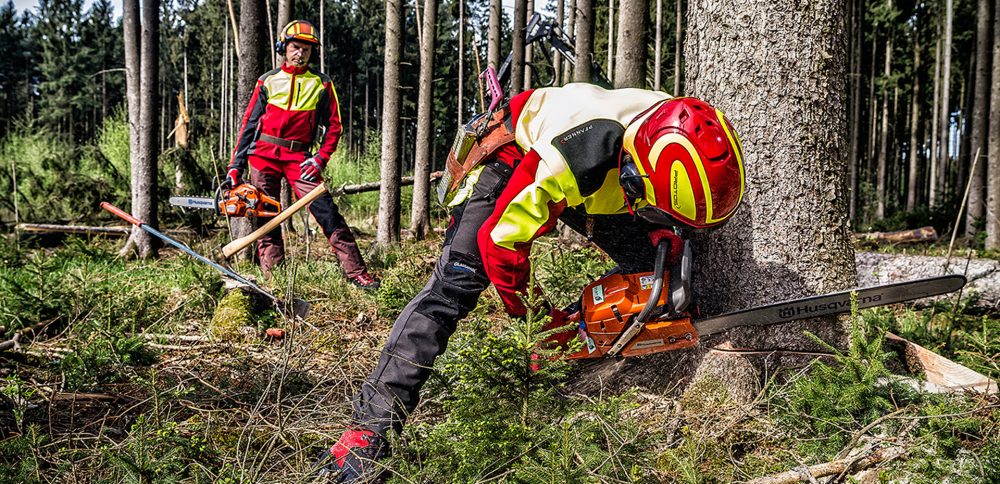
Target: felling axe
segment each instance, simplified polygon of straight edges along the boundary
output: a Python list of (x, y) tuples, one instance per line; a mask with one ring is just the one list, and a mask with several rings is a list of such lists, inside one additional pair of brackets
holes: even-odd
[(101, 208), (153, 235), (197, 259), (211, 266), (225, 276), (269, 298), (279, 310), (287, 314), (290, 309), (291, 315), (303, 318), (308, 314), (309, 305), (306, 301), (299, 299), (293, 299), (290, 308), (288, 304), (254, 283), (238, 274), (234, 271), (219, 264), (199, 254), (186, 245), (174, 239), (169, 237), (115, 206), (107, 202), (101, 202)]
[(223, 256), (227, 259), (263, 236), (276, 228), (284, 221), (307, 206), (317, 198), (328, 192), (324, 183), (319, 185), (286, 209), (277, 214), (274, 218), (250, 234), (235, 240), (226, 245), (222, 249)]

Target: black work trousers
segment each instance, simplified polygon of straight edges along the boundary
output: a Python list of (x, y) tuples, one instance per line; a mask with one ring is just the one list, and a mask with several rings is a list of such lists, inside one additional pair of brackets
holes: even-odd
[[(469, 199), (452, 211), (452, 221), (446, 233), (443, 251), (427, 284), (405, 308), (395, 322), (376, 367), (355, 397), (353, 418), (357, 424), (383, 435), (392, 427), (398, 432), (419, 401), (419, 391), (430, 375), (435, 358), (445, 351), (448, 340), (455, 330), (459, 321), (475, 308), (480, 295), (489, 285), (480, 255), (477, 239), (479, 230), (493, 212), (498, 198), (509, 180), (512, 169), (501, 161), (487, 163)], [(630, 215), (598, 216), (587, 222), (587, 215), (578, 210), (568, 209), (559, 218), (576, 231), (588, 236), (627, 272), (651, 271), (655, 254), (647, 235), (647, 228)]]

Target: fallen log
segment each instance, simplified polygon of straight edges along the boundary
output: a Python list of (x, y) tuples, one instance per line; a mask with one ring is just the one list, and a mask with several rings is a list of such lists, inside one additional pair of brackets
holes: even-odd
[[(375, 181), (358, 184), (343, 185), (330, 191), (331, 195), (336, 196), (349, 194), (353, 194), (372, 191), (379, 190), (381, 186), (381, 181)], [(414, 177), (410, 176), (403, 176), (400, 181), (400, 186), (412, 185), (414, 181)], [(430, 174), (430, 182), (440, 179), (443, 175), (442, 171), (437, 171)]]
[(123, 226), (91, 226), (69, 225), (47, 224), (19, 223), (15, 227), (16, 231), (31, 233), (64, 233), (94, 235), (101, 235), (124, 236), (130, 233), (129, 227)]
[(922, 228), (887, 232), (875, 232), (856, 234), (855, 238), (862, 241), (878, 243), (899, 244), (930, 243), (938, 240), (939, 237), (935, 229), (931, 226), (921, 227)]
[[(44, 330), (49, 325), (60, 319), (57, 317), (45, 321), (39, 322), (31, 326), (23, 328), (15, 333), (11, 339), (6, 341), (0, 342), (0, 351), (6, 351), (10, 349), (18, 347), (22, 343), (21, 338), (34, 336)], [(27, 344), (31, 342), (29, 341), (24, 343)]]
[(923, 385), (923, 390), (934, 393), (948, 393), (970, 391), (987, 394), (994, 394), (999, 393), (997, 383), (985, 376), (975, 371), (894, 334), (887, 331), (885, 340), (903, 347), (907, 366), (912, 373), (923, 374), (926, 380)]
[(792, 470), (748, 481), (748, 484), (789, 484), (806, 481), (810, 481), (820, 478), (849, 472), (857, 472), (874, 466), (882, 462), (897, 458), (905, 454), (906, 450), (901, 447), (887, 447), (871, 453), (861, 458), (851, 457), (837, 460), (804, 468)]

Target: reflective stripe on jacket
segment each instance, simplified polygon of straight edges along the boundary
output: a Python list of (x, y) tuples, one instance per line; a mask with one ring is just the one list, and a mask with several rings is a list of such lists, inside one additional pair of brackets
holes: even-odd
[[(243, 169), (250, 154), (269, 159), (288, 161), (302, 161), (312, 153), (296, 151), (258, 139), (261, 134), (303, 143), (311, 147), (324, 164), (329, 160), (336, 148), (342, 129), (338, 99), (329, 76), (311, 71), (306, 67), (297, 68), (284, 65), (266, 73), (259, 78), (243, 118), (238, 141), (233, 153), (232, 164)], [(321, 139), (317, 139), (322, 129), (326, 128)]]

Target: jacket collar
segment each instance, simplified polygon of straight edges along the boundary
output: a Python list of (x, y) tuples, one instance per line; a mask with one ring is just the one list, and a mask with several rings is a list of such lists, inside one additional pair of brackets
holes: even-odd
[(290, 74), (299, 75), (305, 73), (308, 69), (308, 65), (303, 66), (299, 67), (295, 66), (291, 66), (287, 63), (283, 63), (281, 67), (282, 71)]

